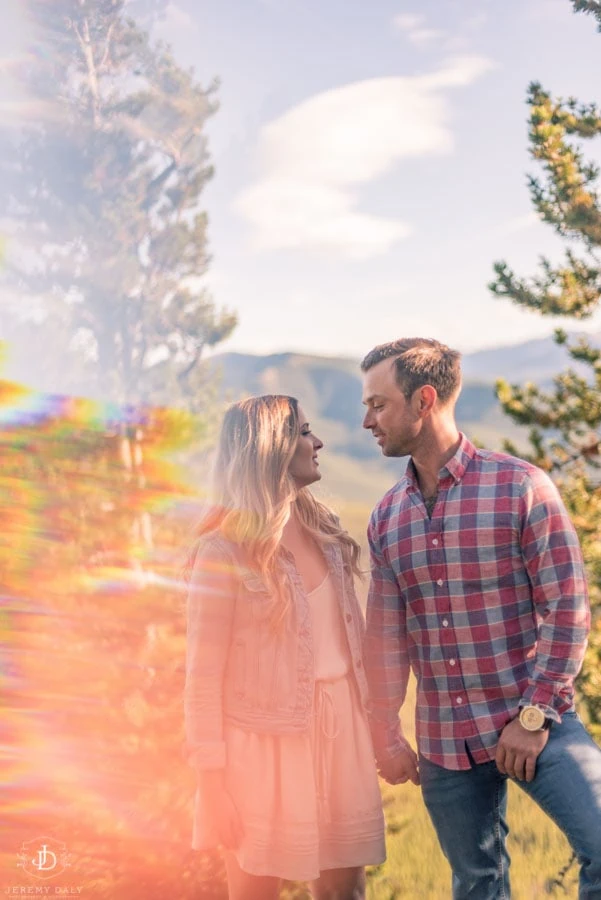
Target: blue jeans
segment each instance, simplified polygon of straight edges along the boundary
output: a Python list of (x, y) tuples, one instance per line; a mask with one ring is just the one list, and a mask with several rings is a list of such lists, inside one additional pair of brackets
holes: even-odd
[[(453, 900), (506, 900), (510, 897), (509, 876), (509, 858), (506, 848), (507, 825), (506, 820), (507, 778), (499, 773), (494, 762), (476, 765), (465, 771), (448, 770), (433, 764), (420, 755), (420, 777), (424, 799), (443, 851), (452, 867)], [(548, 742), (538, 759), (535, 777), (531, 783), (515, 781), (552, 818), (568, 839), (580, 863), (579, 897), (583, 900), (601, 900), (601, 750), (588, 734), (575, 712), (562, 715), (562, 724), (552, 726)]]

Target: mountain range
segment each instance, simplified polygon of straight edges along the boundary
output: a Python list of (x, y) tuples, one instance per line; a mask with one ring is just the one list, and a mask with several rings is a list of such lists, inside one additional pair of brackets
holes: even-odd
[[(313, 430), (325, 443), (321, 464), (331, 495), (360, 502), (372, 502), (397, 478), (403, 467), (404, 461), (383, 459), (379, 448), (370, 434), (362, 429), (361, 379), (358, 359), (342, 357), (325, 357), (294, 353), (280, 353), (262, 356), (239, 353), (223, 353), (213, 357), (210, 362), (211, 369), (218, 375), (222, 397), (233, 400), (245, 396), (264, 393), (283, 393), (298, 397), (310, 419)], [(500, 408), (494, 390), (495, 381), (501, 377), (518, 384), (530, 381), (542, 386), (549, 385), (554, 375), (569, 366), (569, 359), (565, 349), (548, 338), (464, 354), (462, 359), (463, 387), (457, 407), (457, 420), (460, 428), (473, 440), (492, 449), (500, 449), (504, 438), (510, 438), (519, 445), (526, 446), (526, 432), (513, 424)], [(589, 336), (593, 344), (601, 344), (601, 334)]]

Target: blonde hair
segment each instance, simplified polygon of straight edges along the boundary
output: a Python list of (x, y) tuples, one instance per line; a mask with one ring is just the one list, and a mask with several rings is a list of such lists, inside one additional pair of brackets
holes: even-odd
[(213, 475), (213, 503), (196, 528), (196, 539), (185, 570), (189, 578), (201, 540), (209, 535), (217, 533), (244, 549), (250, 567), (259, 573), (275, 597), (273, 619), (276, 624), (282, 621), (290, 604), (290, 584), (285, 588), (277, 582), (276, 557), (284, 529), (294, 507), (302, 528), (320, 543), (338, 544), (341, 548), (344, 561), (355, 574), (359, 575), (360, 546), (341, 528), (335, 515), (306, 488), (297, 488), (288, 470), (300, 436), (300, 425), (297, 399), (283, 395), (262, 395), (234, 403), (226, 410), (221, 429)]

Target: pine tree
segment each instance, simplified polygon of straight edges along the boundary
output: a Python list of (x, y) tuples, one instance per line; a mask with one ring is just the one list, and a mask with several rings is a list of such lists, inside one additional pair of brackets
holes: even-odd
[[(215, 84), (205, 91), (195, 82), (193, 73), (178, 66), (167, 46), (151, 44), (148, 34), (126, 15), (126, 0), (27, 0), (30, 17), (36, 28), (36, 49), (21, 71), (22, 82), (34, 104), (35, 120), (26, 122), (2, 163), (10, 239), (6, 278), (22, 309), (37, 309), (38, 327), (29, 321), (33, 344), (54, 361), (63, 361), (63, 389), (131, 406), (143, 404), (182, 405), (195, 412), (207, 412), (214, 396), (203, 362), (203, 352), (228, 337), (237, 322), (234, 314), (217, 310), (202, 283), (208, 265), (207, 218), (200, 205), (203, 189), (212, 174), (205, 131), (206, 120), (215, 110)], [(144, 484), (143, 429), (124, 427), (119, 453), (133, 483)], [(153, 536), (147, 511), (131, 521), (138, 539), (150, 548)], [(149, 22), (165, 5), (157, 0), (135, 0)], [(4, 135), (3, 144), (11, 146), (10, 136)]]
[(202, 409), (207, 388), (202, 367), (202, 352), (227, 337), (235, 325), (235, 315), (216, 310), (201, 280), (208, 266), (206, 215), (200, 205), (203, 189), (212, 174), (205, 131), (206, 120), (216, 109), (214, 84), (206, 91), (195, 82), (194, 73), (178, 66), (167, 46), (156, 44), (125, 13), (125, 0), (26, 0), (36, 31), (36, 47), (21, 71), (23, 85), (34, 104), (32, 117), (12, 142), (13, 153), (3, 153), (3, 181), (9, 215), (8, 280), (24, 309), (37, 308), (44, 329), (52, 328), (58, 345), (46, 351), (66, 358), (76, 350), (85, 363), (86, 380), (69, 386), (76, 394), (89, 393), (125, 404), (160, 403)]
[(575, 12), (583, 12), (592, 14), (596, 17), (600, 32), (601, 30), (601, 2), (598, 0), (571, 0)]
[[(529, 177), (528, 182), (533, 204), (541, 219), (551, 225), (567, 244), (564, 260), (556, 265), (543, 256), (539, 274), (530, 279), (520, 278), (504, 261), (495, 263), (495, 279), (489, 286), (493, 293), (544, 316), (561, 316), (578, 320), (586, 319), (599, 309), (601, 298), (601, 208), (598, 167), (584, 158), (580, 142), (601, 135), (601, 109), (595, 103), (580, 103), (575, 99), (555, 99), (537, 82), (528, 87), (530, 153), (542, 166), (544, 178)], [(601, 730), (601, 353), (585, 337), (570, 338), (564, 329), (555, 330), (554, 341), (563, 346), (574, 365), (556, 376), (550, 392), (533, 385), (511, 385), (502, 379), (497, 385), (497, 394), (506, 413), (518, 424), (530, 426), (531, 460), (553, 475), (559, 485), (579, 533), (588, 570), (593, 616), (590, 646), (578, 685), (593, 725)], [(601, 4), (592, 0), (571, 0), (574, 10), (592, 13), (601, 25)], [(509, 443), (507, 449), (517, 452)]]

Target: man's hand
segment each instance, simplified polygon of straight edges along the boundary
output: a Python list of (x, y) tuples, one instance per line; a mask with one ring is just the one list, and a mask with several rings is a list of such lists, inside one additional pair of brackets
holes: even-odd
[(496, 765), (501, 773), (517, 779), (529, 782), (534, 779), (536, 767), (536, 760), (546, 745), (549, 737), (549, 730), (530, 732), (524, 729), (517, 718), (508, 723), (501, 733), (496, 753)]
[(416, 754), (409, 744), (404, 744), (402, 749), (393, 757), (381, 763), (378, 767), (379, 774), (388, 783), (392, 785), (401, 784), (410, 781), (416, 785), (420, 784), (418, 768), (418, 762)]

